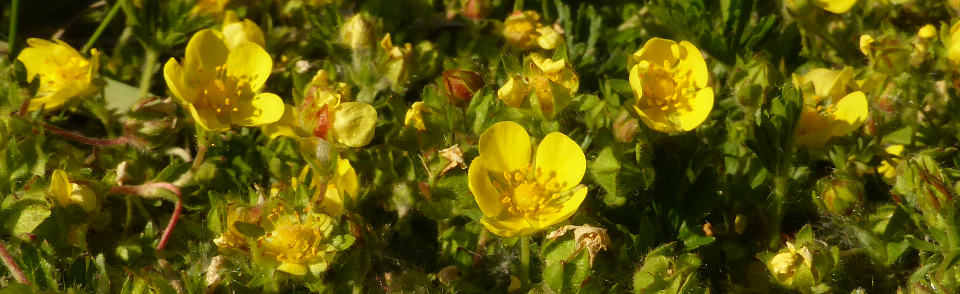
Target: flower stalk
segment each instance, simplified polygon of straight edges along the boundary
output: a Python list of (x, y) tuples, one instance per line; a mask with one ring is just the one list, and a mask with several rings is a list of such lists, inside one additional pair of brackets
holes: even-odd
[(81, 52), (85, 52), (89, 50), (100, 36), (115, 16), (122, 6), (122, 0), (117, 0), (111, 7), (108, 13), (88, 40), (84, 45), (80, 51)]
[(12, 0), (11, 2), (10, 21), (8, 37), (8, 46), (9, 56), (11, 59), (16, 58), (15, 49), (16, 34), (17, 30), (19, 9), (19, 0)]
[[(19, 267), (2, 242), (0, 242), (0, 258), (6, 266), (14, 278), (17, 282), (26, 285), (31, 284), (23, 272)], [(16, 0), (13, 1), (16, 3)]]
[(531, 238), (528, 234), (520, 237), (521, 256), (520, 259), (520, 278), (522, 285), (522, 289), (529, 289), (530, 285), (530, 248)]
[(170, 191), (176, 196), (175, 207), (167, 226), (162, 234), (156, 250), (163, 250), (171, 235), (177, 223), (183, 208), (181, 190), (174, 184), (166, 182), (152, 182), (139, 185), (127, 185), (114, 187), (109, 190), (108, 194), (117, 194), (134, 195), (144, 197), (152, 197), (154, 192), (158, 189), (164, 189)]

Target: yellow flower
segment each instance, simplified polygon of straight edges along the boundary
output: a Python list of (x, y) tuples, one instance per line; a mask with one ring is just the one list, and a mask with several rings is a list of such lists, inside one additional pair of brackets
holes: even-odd
[(237, 14), (232, 10), (226, 12), (222, 26), (222, 30), (223, 38), (227, 46), (228, 50), (232, 50), (242, 43), (249, 42), (257, 44), (264, 48), (266, 48), (264, 34), (259, 26), (255, 23), (249, 20), (239, 20)]
[(223, 12), (225, 7), (230, 0), (199, 0), (191, 10), (190, 13), (194, 15), (218, 15)]
[(280, 97), (271, 93), (259, 93), (272, 70), (273, 63), (268, 53), (259, 45), (249, 42), (238, 44), (234, 49), (229, 49), (224, 39), (212, 30), (202, 30), (193, 35), (186, 47), (186, 55), (183, 66), (172, 57), (164, 66), (164, 78), (172, 94), (180, 100), (190, 112), (193, 118), (205, 129), (219, 131), (229, 129), (231, 125), (254, 126), (268, 124), (280, 119), (284, 111), (284, 105)]
[(481, 135), (479, 143), (479, 155), (471, 162), (468, 173), (469, 188), (484, 215), (480, 222), (493, 233), (503, 237), (527, 235), (543, 230), (572, 216), (586, 197), (587, 188), (579, 184), (584, 174), (586, 166), (585, 156), (579, 145), (562, 133), (556, 132), (547, 135), (540, 143), (534, 158), (528, 134), (518, 123), (506, 121), (497, 123)]
[[(832, 137), (843, 136), (857, 130), (868, 118), (869, 104), (863, 91), (851, 91), (863, 87), (862, 83), (853, 80), (853, 72), (851, 67), (847, 67), (842, 70), (814, 69), (802, 76), (794, 75), (793, 80), (794, 84), (802, 93), (804, 104), (802, 113), (795, 132), (795, 141), (800, 145), (815, 148), (823, 147)], [(812, 92), (808, 85), (812, 85)]]
[(85, 211), (89, 213), (94, 211), (97, 207), (98, 200), (96, 194), (90, 189), (84, 186), (79, 185), (70, 181), (65, 171), (61, 169), (58, 169), (53, 172), (50, 185), (48, 191), (49, 194), (59, 206), (65, 207), (76, 204), (80, 206)]
[(267, 233), (258, 239), (259, 250), (258, 257), (262, 257), (272, 264), (276, 264), (277, 270), (296, 275), (305, 275), (308, 271), (316, 274), (324, 272), (329, 266), (336, 254), (336, 249), (331, 243), (331, 236), (334, 226), (334, 219), (324, 214), (309, 212), (292, 212), (280, 207), (270, 214), (267, 218)]
[(781, 250), (767, 262), (767, 267), (772, 273), (777, 282), (789, 287), (795, 286), (794, 284), (797, 271), (801, 270), (801, 267), (805, 267), (805, 269), (811, 269), (813, 266), (813, 255), (810, 249), (802, 246), (798, 250), (793, 243), (786, 242), (787, 248)]
[(324, 212), (330, 215), (338, 216), (344, 212), (344, 199), (348, 198), (356, 201), (359, 187), (357, 175), (354, 169), (348, 160), (340, 158), (337, 162), (336, 170), (327, 184), (322, 201), (320, 205)]
[(561, 33), (548, 26), (545, 26), (540, 23), (540, 15), (534, 11), (529, 10), (527, 11), (516, 11), (509, 15), (504, 22), (504, 27), (502, 33), (508, 43), (513, 46), (521, 50), (526, 50), (535, 47), (539, 47), (547, 50), (551, 50), (557, 47), (563, 41)]
[(41, 109), (48, 111), (55, 110), (61, 107), (73, 97), (93, 94), (98, 88), (91, 83), (99, 68), (99, 51), (91, 50), (91, 59), (87, 60), (76, 50), (62, 41), (54, 39), (54, 42), (33, 38), (26, 40), (29, 47), (22, 50), (17, 57), (24, 65), (27, 71), (27, 82), (32, 82), (36, 75), (40, 77), (39, 87), (35, 98), (31, 99), (28, 111), (32, 112)]
[(952, 63), (954, 65), (960, 65), (960, 21), (958, 21), (952, 25), (950, 29), (950, 38), (946, 45), (948, 49), (948, 58)]
[(579, 79), (573, 69), (564, 59), (554, 60), (542, 56), (538, 53), (532, 53), (524, 59), (525, 72), (523, 76), (510, 77), (508, 81), (498, 90), (498, 97), (508, 105), (514, 107), (522, 107), (527, 100), (528, 94), (531, 93), (531, 87), (536, 96), (536, 102), (545, 117), (550, 120), (565, 107), (576, 93), (579, 87)]
[(429, 111), (422, 101), (414, 102), (410, 109), (406, 112), (404, 121), (404, 125), (409, 127), (411, 125), (418, 130), (422, 131), (426, 129), (423, 119), (423, 112)]
[(931, 39), (936, 37), (937, 32), (936, 28), (932, 25), (928, 24), (924, 26), (918, 31), (918, 38), (925, 39)]
[(324, 70), (319, 70), (306, 89), (303, 102), (297, 107), (287, 105), (282, 118), (276, 123), (267, 126), (263, 129), (270, 137), (285, 136), (296, 138), (324, 139), (337, 142), (352, 147), (358, 147), (366, 145), (372, 140), (377, 119), (377, 112), (370, 104), (359, 102), (345, 102), (350, 96), (349, 87), (343, 83), (330, 84), (328, 73)]
[(635, 95), (635, 99), (628, 109), (649, 127), (662, 133), (678, 133), (692, 130), (701, 124), (708, 116), (713, 107), (714, 93), (708, 83), (709, 73), (704, 59), (698, 48), (686, 41), (679, 42), (658, 38), (652, 38), (628, 59), (629, 81)]
[(521, 107), (530, 91), (529, 88), (519, 75), (515, 77), (510, 77), (508, 81), (497, 92), (499, 98), (508, 105), (514, 107)]
[(383, 64), (383, 74), (390, 83), (395, 86), (403, 85), (408, 81), (409, 77), (410, 66), (409, 61), (412, 56), (413, 48), (410, 43), (404, 43), (403, 46), (394, 46), (391, 36), (388, 32), (380, 41), (380, 46), (386, 54), (386, 59)]
[(836, 14), (841, 14), (846, 12), (850, 10), (857, 2), (857, 0), (813, 0), (814, 4), (820, 7), (825, 10), (829, 11)]
[(882, 160), (881, 165), (877, 168), (877, 172), (881, 174), (886, 180), (892, 180), (896, 178), (896, 166), (901, 161), (901, 157), (904, 150), (904, 145), (892, 145), (885, 148), (885, 152), (890, 155), (892, 155), (890, 160)]
[(340, 30), (340, 43), (346, 45), (352, 50), (356, 50), (368, 47), (370, 42), (372, 39), (372, 24), (363, 18), (362, 14), (358, 13), (346, 21), (342, 26)]
[(861, 52), (866, 56), (870, 56), (873, 49), (873, 44), (875, 43), (875, 39), (872, 36), (865, 34), (860, 36), (859, 47)]
[(212, 241), (221, 249), (230, 248), (240, 248), (242, 249), (248, 247), (247, 239), (244, 236), (235, 225), (239, 221), (243, 223), (253, 224), (255, 225), (259, 223), (260, 217), (262, 210), (262, 206), (247, 207), (237, 206), (227, 212), (226, 225), (222, 234), (217, 238)]

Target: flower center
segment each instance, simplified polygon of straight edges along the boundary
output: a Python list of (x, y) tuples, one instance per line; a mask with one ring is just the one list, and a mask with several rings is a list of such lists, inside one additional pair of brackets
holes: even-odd
[(247, 94), (251, 93), (248, 82), (244, 79), (239, 79), (235, 77), (226, 75), (227, 70), (226, 65), (220, 65), (215, 68), (215, 76), (210, 82), (204, 83), (200, 86), (199, 98), (197, 100), (199, 105), (204, 108), (214, 110), (218, 116), (227, 115), (232, 112), (235, 113), (240, 111), (238, 104), (239, 100)]
[(557, 205), (552, 205), (553, 202), (562, 198), (560, 189), (564, 186), (564, 183), (559, 182), (556, 177), (556, 173), (543, 174), (542, 169), (538, 168), (533, 174), (529, 165), (513, 172), (504, 172), (503, 177), (505, 180), (502, 182), (494, 181), (494, 184), (500, 192), (501, 196), (500, 202), (507, 208), (506, 211), (514, 215), (520, 216), (530, 219), (537, 215), (559, 209)]
[(80, 57), (70, 57), (65, 64), (55, 64), (49, 59), (45, 62), (49, 68), (55, 69), (52, 72), (40, 73), (42, 83), (39, 95), (43, 95), (55, 92), (65, 86), (69, 83), (79, 81), (85, 81), (90, 62)]
[(669, 61), (665, 61), (662, 65), (643, 62), (638, 66), (646, 67), (646, 71), (642, 71), (640, 75), (642, 82), (643, 98), (648, 108), (656, 108), (663, 111), (673, 112), (678, 109), (690, 109), (689, 99), (683, 99), (691, 92), (695, 92), (696, 90), (690, 78), (691, 71), (678, 66), (671, 65)]

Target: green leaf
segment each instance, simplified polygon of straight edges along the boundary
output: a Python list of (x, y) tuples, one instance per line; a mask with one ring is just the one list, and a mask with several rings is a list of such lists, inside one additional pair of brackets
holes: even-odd
[(605, 146), (600, 152), (597, 157), (590, 166), (590, 173), (596, 181), (605, 191), (604, 201), (607, 205), (614, 206), (620, 206), (626, 202), (626, 198), (618, 194), (617, 183), (617, 179), (620, 168), (620, 164), (617, 159), (611, 146)]

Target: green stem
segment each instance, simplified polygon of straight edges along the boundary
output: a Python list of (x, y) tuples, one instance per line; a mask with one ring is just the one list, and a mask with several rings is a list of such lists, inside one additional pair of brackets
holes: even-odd
[(149, 92), (153, 78), (153, 73), (156, 63), (158, 56), (158, 54), (155, 49), (145, 45), (144, 47), (146, 52), (145, 51), (144, 63), (142, 68), (141, 77), (139, 85), (140, 91), (141, 89), (140, 98), (145, 97), (149, 95)]
[(787, 193), (789, 186), (789, 178), (781, 172), (774, 178), (774, 212), (772, 217), (771, 238), (769, 246), (772, 248), (779, 248), (781, 244), (780, 245), (781, 221), (782, 223), (784, 205), (786, 201)]
[(521, 252), (520, 269), (520, 278), (522, 285), (522, 289), (529, 289), (530, 287), (530, 247), (531, 237), (527, 236), (521, 236), (520, 239)]
[(100, 36), (107, 26), (108, 26), (112, 19), (117, 13), (122, 5), (121, 2), (124, 0), (118, 0), (110, 9), (108, 13), (88, 40), (79, 52), (86, 52), (92, 47), (95, 42)]
[(524, 3), (524, 1), (522, 0), (516, 0), (514, 3), (514, 11), (523, 11)]
[(194, 157), (190, 172), (192, 173), (196, 171), (200, 166), (204, 160), (208, 149), (209, 143), (209, 133), (198, 123), (196, 123), (197, 150), (196, 156)]
[(17, 28), (18, 23), (19, 5), (19, 0), (12, 0), (11, 2), (10, 23), (8, 37), (8, 48), (11, 59), (15, 58), (16, 54), (15, 47)]

